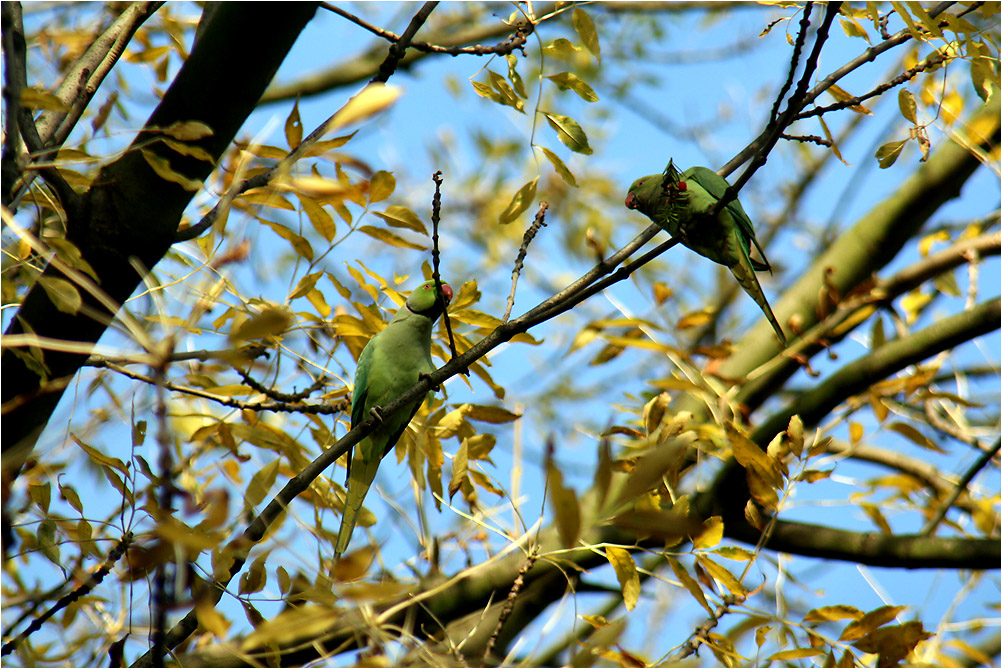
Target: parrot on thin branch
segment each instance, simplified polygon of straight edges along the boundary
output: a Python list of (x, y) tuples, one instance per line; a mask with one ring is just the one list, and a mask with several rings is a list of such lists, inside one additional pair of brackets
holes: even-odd
[[(425, 281), (413, 291), (385, 328), (369, 340), (359, 356), (352, 395), (351, 424), (353, 428), (362, 422), (378, 407), (384, 407), (415, 385), (422, 375), (431, 374), (435, 369), (431, 356), (431, 329), (454, 295), (450, 285), (442, 282), (442, 294), (436, 295), (436, 281)], [(374, 479), (381, 460), (394, 447), (425, 398), (421, 396), (411, 404), (382, 421), (375, 430), (355, 446), (349, 457), (346, 485), (347, 490), (340, 527), (335, 544), (335, 558), (339, 558), (346, 549), (366, 495)]]
[[(707, 215), (723, 196), (730, 184), (707, 167), (693, 167), (680, 174), (670, 161), (663, 174), (644, 176), (631, 185), (624, 206), (641, 212), (674, 237), (678, 237), (685, 246), (703, 256), (729, 268), (741, 286), (758, 304), (784, 347), (787, 343), (786, 336), (771, 309), (754, 271), (772, 271), (763, 250), (756, 239), (751, 221), (738, 200), (733, 198), (712, 219)], [(750, 256), (752, 243), (762, 258), (761, 262)]]

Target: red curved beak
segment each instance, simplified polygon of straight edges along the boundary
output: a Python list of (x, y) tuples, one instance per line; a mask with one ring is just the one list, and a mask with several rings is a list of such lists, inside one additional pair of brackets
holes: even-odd
[(637, 209), (637, 199), (634, 193), (630, 192), (627, 196), (625, 200), (625, 207), (632, 209)]
[(442, 283), (442, 289), (446, 303), (450, 302), (453, 297), (453, 291), (451, 287), (447, 284)]

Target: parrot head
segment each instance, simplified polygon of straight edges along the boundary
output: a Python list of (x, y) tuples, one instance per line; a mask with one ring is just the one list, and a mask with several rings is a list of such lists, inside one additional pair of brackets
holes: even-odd
[(685, 192), (687, 188), (686, 183), (681, 176), (671, 160), (661, 175), (648, 175), (634, 181), (629, 190), (625, 202), (625, 206), (650, 216), (660, 208), (676, 199), (679, 194)]
[(409, 296), (405, 304), (409, 311), (429, 317), (433, 320), (437, 319), (453, 297), (453, 289), (446, 283), (442, 281), (442, 301), (436, 299), (435, 280), (429, 280), (417, 287)]

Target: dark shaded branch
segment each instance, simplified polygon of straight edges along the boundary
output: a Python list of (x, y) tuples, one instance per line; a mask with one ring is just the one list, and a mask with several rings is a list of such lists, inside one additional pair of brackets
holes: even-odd
[(427, 20), (431, 13), (438, 4), (438, 0), (425, 2), (414, 16), (404, 33), (390, 46), (387, 56), (380, 65), (377, 74), (373, 77), (372, 82), (381, 82), (385, 83), (397, 68), (413, 38)]
[[(917, 535), (889, 535), (877, 532), (855, 532), (811, 524), (777, 520), (765, 548), (770, 550), (804, 556), (884, 567), (912, 569), (927, 569), (931, 568), (997, 570), (1002, 560), (1002, 545), (998, 537), (981, 539), (928, 537)], [(741, 518), (725, 523), (725, 536), (754, 545), (759, 539), (761, 533)]]

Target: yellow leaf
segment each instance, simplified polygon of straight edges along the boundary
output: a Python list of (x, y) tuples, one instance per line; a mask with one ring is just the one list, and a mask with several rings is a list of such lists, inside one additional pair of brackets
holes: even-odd
[(220, 639), (225, 638), (231, 623), (215, 608), (211, 598), (206, 597), (198, 599), (195, 609), (199, 628), (208, 632)]
[(635, 607), (639, 599), (640, 589), (639, 575), (634, 560), (628, 551), (618, 547), (608, 546), (606, 550), (606, 555), (615, 572), (621, 588), (626, 609), (631, 610)]
[(766, 659), (767, 662), (774, 661), (785, 661), (823, 655), (827, 654), (825, 650), (808, 648), (799, 648), (782, 651), (775, 653)]
[(717, 545), (722, 540), (724, 528), (723, 522), (721, 516), (713, 516), (705, 521), (701, 532), (693, 538), (693, 549), (702, 549), (711, 548)]
[(329, 317), (332, 308), (328, 305), (322, 292), (314, 288), (314, 289), (309, 290), (306, 296), (321, 317), (325, 318)]
[(520, 418), (523, 414), (517, 414), (500, 407), (485, 405), (474, 405), (468, 405), (469, 409), (466, 415), (468, 419), (495, 424), (499, 424), (511, 422)]
[(818, 608), (810, 611), (804, 616), (804, 622), (821, 622), (848, 619), (858, 620), (865, 614), (854, 607), (846, 605), (833, 605)]
[(420, 250), (426, 250), (427, 246), (406, 240), (399, 236), (387, 230), (367, 225), (358, 227), (359, 231), (390, 246)]
[(242, 323), (231, 336), (231, 338), (247, 340), (260, 339), (271, 336), (276, 336), (285, 332), (295, 319), (292, 313), (285, 308), (267, 307)]
[[(848, 102), (855, 99), (855, 96), (838, 86), (833, 84), (826, 90), (830, 95), (840, 102)], [(869, 115), (874, 113), (858, 103), (855, 103), (848, 106), (847, 108), (857, 113)]]
[(176, 183), (186, 190), (194, 192), (201, 188), (201, 181), (191, 179), (175, 171), (171, 168), (168, 160), (146, 149), (142, 149), (141, 154), (145, 160), (158, 176), (167, 181)]
[(365, 119), (372, 116), (393, 104), (402, 93), (402, 89), (398, 87), (379, 82), (371, 82), (353, 97), (335, 114), (325, 129), (328, 132)]
[(305, 213), (316, 231), (330, 243), (336, 235), (336, 225), (331, 215), (317, 202), (301, 193), (297, 193), (298, 198)]
[(523, 185), (514, 195), (508, 205), (499, 217), (499, 222), (503, 224), (507, 224), (515, 220), (531, 206), (536, 194), (538, 177)]
[(919, 243), (919, 250), (922, 257), (927, 257), (933, 245), (937, 242), (950, 242), (950, 234), (945, 230), (940, 230), (924, 236)]
[(701, 566), (714, 578), (718, 580), (734, 595), (743, 596), (747, 594), (747, 590), (737, 579), (731, 572), (711, 559), (707, 554), (699, 554), (696, 559)]
[(302, 140), (303, 132), (303, 128), (298, 108), (298, 96), (293, 107), (285, 122), (284, 132), (289, 146), (292, 150), (297, 148)]
[(370, 203), (380, 202), (388, 198), (394, 192), (396, 181), (392, 173), (384, 170), (380, 170), (374, 174), (369, 183), (369, 199)]
[(916, 111), (917, 107), (913, 94), (905, 88), (899, 90), (898, 98), (899, 110), (904, 118), (913, 124), (917, 123)]
[(701, 326), (709, 322), (715, 312), (711, 308), (698, 311), (687, 314), (680, 319), (676, 325), (676, 329), (684, 329)]
[(426, 226), (421, 220), (413, 211), (406, 207), (397, 205), (394, 205), (387, 208), (386, 212), (371, 212), (376, 216), (383, 219), (386, 223), (392, 227), (409, 229), (427, 236), (428, 234)]
[(867, 613), (860, 618), (847, 625), (839, 638), (839, 641), (854, 641), (862, 638), (879, 627), (895, 619), (898, 614), (906, 608), (905, 606), (884, 606)]
[(714, 616), (713, 610), (707, 602), (699, 584), (687, 571), (683, 565), (676, 558), (668, 557), (668, 561), (680, 583), (689, 591), (700, 605), (712, 616)]

